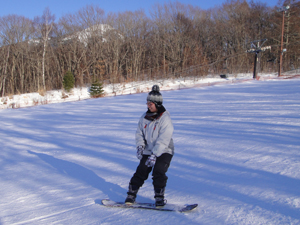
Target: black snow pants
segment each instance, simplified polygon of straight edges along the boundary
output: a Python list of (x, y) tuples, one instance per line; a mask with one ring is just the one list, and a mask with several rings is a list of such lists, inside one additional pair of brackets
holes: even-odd
[(166, 173), (170, 165), (173, 155), (167, 153), (165, 153), (160, 156), (161, 157), (157, 157), (156, 162), (153, 168), (151, 167), (146, 166), (145, 163), (149, 156), (144, 154), (142, 159), (141, 159), (136, 171), (130, 181), (130, 185), (135, 185), (133, 186), (141, 187), (144, 183), (145, 180), (147, 180), (150, 173), (152, 170), (152, 174), (153, 184), (154, 188), (165, 188), (166, 186), (167, 181), (168, 177), (167, 178)]

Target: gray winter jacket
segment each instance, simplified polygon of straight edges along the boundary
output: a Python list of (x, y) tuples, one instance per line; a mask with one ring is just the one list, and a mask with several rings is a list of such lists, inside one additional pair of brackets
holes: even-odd
[(146, 113), (143, 114), (139, 121), (138, 126), (136, 133), (136, 146), (144, 146), (145, 150), (143, 151), (143, 155), (149, 155), (153, 154), (159, 157), (164, 153), (168, 153), (174, 156), (174, 145), (172, 137), (174, 128), (168, 111), (165, 111), (161, 116), (157, 118), (152, 121), (145, 118)]

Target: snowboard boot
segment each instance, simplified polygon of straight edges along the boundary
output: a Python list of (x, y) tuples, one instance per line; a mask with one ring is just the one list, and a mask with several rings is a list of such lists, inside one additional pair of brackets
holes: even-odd
[(158, 207), (164, 207), (162, 206), (166, 205), (167, 201), (168, 200), (164, 199), (164, 196), (165, 188), (155, 188), (154, 190), (155, 194), (154, 199), (155, 197), (155, 206)]
[(125, 204), (131, 205), (135, 203), (135, 198), (136, 200), (137, 193), (139, 189), (140, 188), (134, 185), (129, 185), (128, 191), (127, 193), (127, 197), (125, 201)]

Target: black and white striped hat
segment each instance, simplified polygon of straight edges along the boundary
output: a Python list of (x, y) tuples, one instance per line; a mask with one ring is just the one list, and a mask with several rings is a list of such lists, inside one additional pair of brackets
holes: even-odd
[(159, 93), (160, 89), (158, 85), (153, 85), (151, 93), (150, 91), (147, 97), (147, 101), (151, 101), (152, 102), (158, 107), (160, 107), (161, 106), (163, 102), (163, 98), (160, 92)]

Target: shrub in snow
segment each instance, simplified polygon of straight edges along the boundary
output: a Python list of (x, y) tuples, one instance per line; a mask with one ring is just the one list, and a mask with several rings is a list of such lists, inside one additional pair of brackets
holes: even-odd
[(103, 86), (102, 86), (103, 84), (97, 80), (96, 81), (92, 83), (91, 87), (89, 92), (90, 92), (91, 97), (95, 98), (102, 97), (103, 95), (104, 89), (103, 91)]
[(63, 80), (63, 88), (64, 88), (66, 92), (70, 92), (71, 89), (74, 88), (75, 83), (75, 79), (74, 76), (71, 71), (66, 71), (68, 72), (64, 75)]

